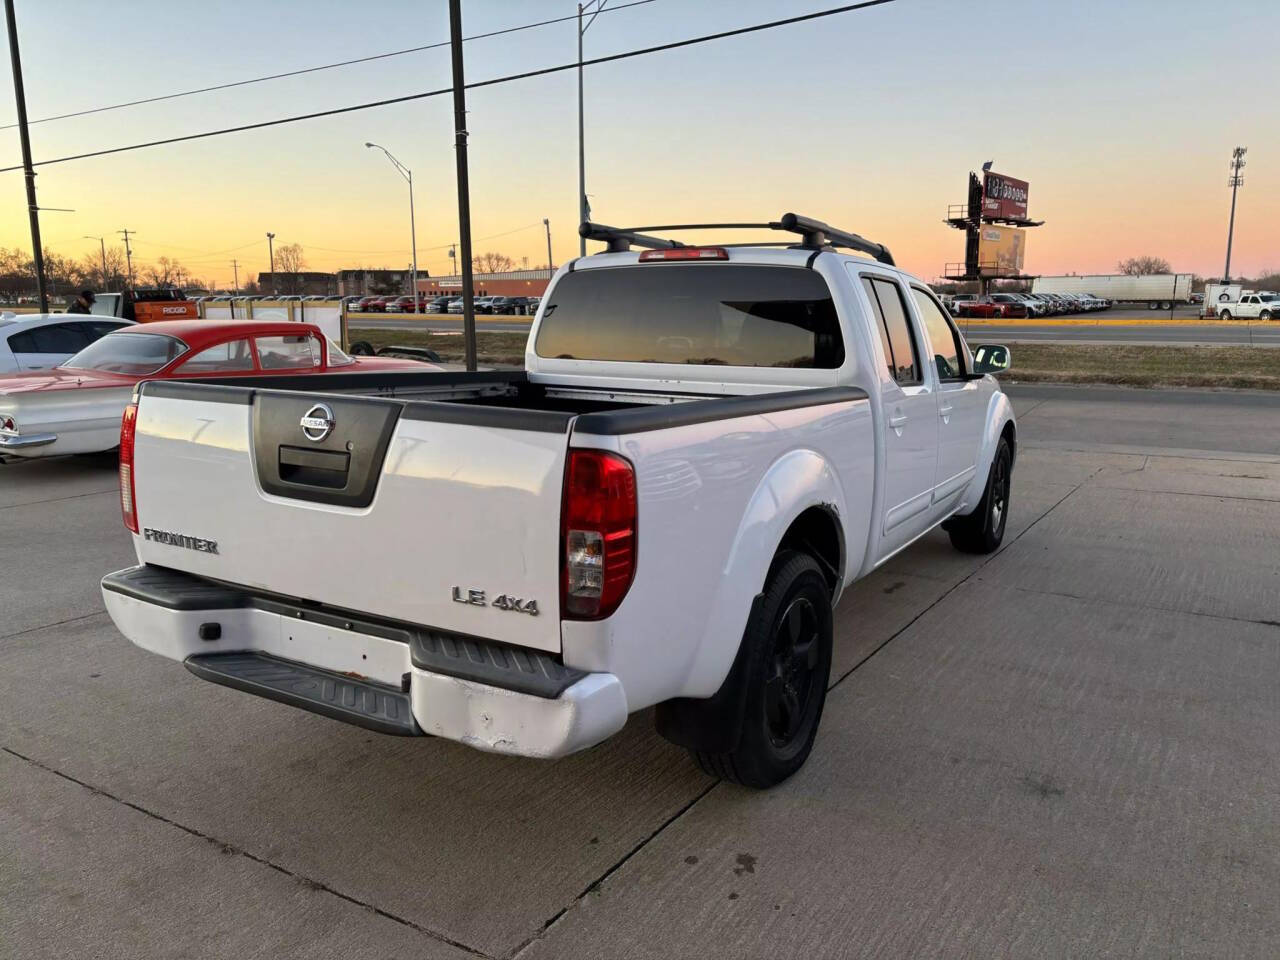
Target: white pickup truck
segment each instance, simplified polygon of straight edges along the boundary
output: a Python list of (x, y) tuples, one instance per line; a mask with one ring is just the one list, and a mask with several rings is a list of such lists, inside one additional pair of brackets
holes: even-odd
[(1265, 320), (1280, 318), (1280, 294), (1269, 292), (1258, 293), (1246, 290), (1235, 302), (1220, 302), (1214, 305), (1219, 318), (1226, 320), (1237, 318), (1255, 318)]
[(656, 704), (657, 729), (717, 776), (764, 788), (794, 773), (810, 753), (823, 707), (832, 655), (832, 609), (847, 586), (941, 523), (961, 551), (992, 552), (1005, 532), (1016, 443), (1014, 412), (991, 373), (1009, 366), (1004, 346), (969, 348), (928, 286), (897, 269), (884, 246), (791, 214), (760, 227), (796, 234), (791, 245), (691, 246), (633, 231), (583, 224), (583, 232), (609, 249), (561, 267), (541, 303), (519, 372), (330, 374), (301, 379), (262, 377), (223, 383), (145, 382), (122, 421), (120, 499), (140, 563), (102, 580), (106, 608), (125, 637), (208, 680), (387, 733), (443, 736), (489, 751), (554, 758), (591, 746), (621, 730), (629, 714)]

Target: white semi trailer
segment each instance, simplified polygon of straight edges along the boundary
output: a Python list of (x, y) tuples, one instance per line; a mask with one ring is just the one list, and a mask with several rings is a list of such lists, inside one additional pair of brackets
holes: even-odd
[(1134, 275), (1082, 275), (1037, 277), (1033, 282), (1032, 292), (1037, 293), (1090, 295), (1118, 302), (1145, 303), (1152, 309), (1169, 309), (1170, 305), (1189, 303), (1192, 290), (1192, 274), (1157, 274), (1133, 276)]

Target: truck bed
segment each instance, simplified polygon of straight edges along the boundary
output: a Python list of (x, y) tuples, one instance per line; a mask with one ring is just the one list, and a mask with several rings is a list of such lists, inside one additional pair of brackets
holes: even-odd
[[(795, 444), (795, 436), (769, 413), (797, 423), (818, 419), (801, 408), (823, 408), (833, 417), (867, 395), (854, 387), (827, 387), (735, 396), (623, 391), (532, 383), (522, 372), (457, 373), (428, 371), (146, 382), (139, 389), (134, 474), (141, 562), (313, 602), (555, 654), (562, 647), (558, 611), (560, 522), (567, 454), (577, 446), (615, 450), (635, 463), (644, 535), (655, 535), (660, 497), (679, 510), (698, 509), (677, 499), (715, 486), (746, 501), (773, 459)], [(536, 603), (536, 616), (467, 601), (471, 591)], [(851, 442), (837, 457), (868, 459), (869, 444)], [(734, 531), (717, 529), (718, 544), (728, 551)], [(723, 522), (740, 523), (742, 513), (728, 512)]]

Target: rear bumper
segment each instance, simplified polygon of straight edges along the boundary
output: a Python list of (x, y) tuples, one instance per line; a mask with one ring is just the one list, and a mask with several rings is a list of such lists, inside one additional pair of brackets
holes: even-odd
[(439, 736), (492, 752), (544, 758), (561, 757), (601, 742), (623, 727), (628, 711), (625, 693), (616, 675), (568, 670), (545, 654), (289, 602), (158, 567), (140, 566), (109, 574), (101, 584), (105, 606), (121, 633), (138, 647), (184, 663), (192, 673), (217, 683), (390, 734)]
[(40, 434), (22, 435), (0, 434), (0, 453), (9, 450), (18, 450), (48, 445), (57, 440), (57, 434)]

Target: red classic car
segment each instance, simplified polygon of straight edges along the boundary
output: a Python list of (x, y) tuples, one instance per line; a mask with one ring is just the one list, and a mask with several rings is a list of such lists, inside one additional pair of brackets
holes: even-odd
[(113, 450), (119, 443), (120, 419), (136, 385), (143, 380), (276, 375), (302, 375), (340, 371), (440, 370), (435, 365), (414, 360), (348, 355), (327, 339), (315, 324), (281, 321), (182, 320), (130, 326), (104, 336), (54, 369), (0, 376), (0, 456), (35, 457)]

